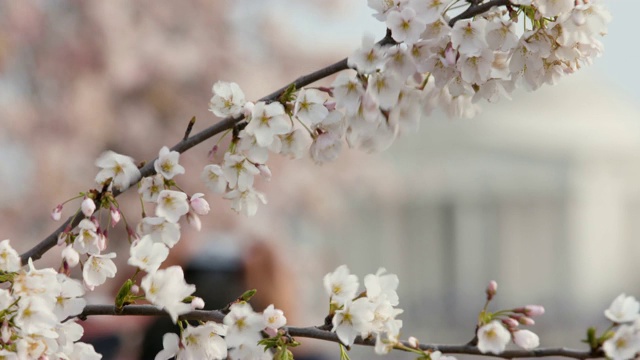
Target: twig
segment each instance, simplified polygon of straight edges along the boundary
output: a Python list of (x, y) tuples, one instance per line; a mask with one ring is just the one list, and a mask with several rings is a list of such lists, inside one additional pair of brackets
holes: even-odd
[(191, 132), (196, 121), (196, 117), (194, 115), (189, 122), (184, 134), (183, 141), (187, 140)]
[(505, 6), (510, 4), (510, 0), (491, 0), (485, 3), (479, 4), (472, 3), (465, 11), (453, 18), (449, 22), (449, 26), (453, 27), (456, 22), (463, 19), (467, 19), (486, 12), (495, 6)]
[[(496, 357), (508, 359), (517, 358), (549, 357), (555, 356), (578, 359), (604, 358), (604, 353), (564, 348), (549, 348), (530, 350), (508, 350), (498, 355), (481, 353), (476, 346), (464, 345), (452, 345), (420, 344), (421, 350), (438, 351), (447, 354), (460, 354)], [(126, 305), (119, 314), (114, 305), (87, 305), (82, 313), (77, 317), (84, 319), (90, 316), (106, 315), (115, 316), (129, 315), (134, 316), (169, 316), (166, 312), (151, 305)], [(310, 338), (340, 343), (340, 341), (335, 333), (315, 327), (285, 327), (285, 331), (290, 335), (295, 337)], [(179, 320), (196, 320), (221, 322), (225, 315), (219, 310), (195, 310), (179, 316)], [(357, 337), (354, 344), (369, 346), (375, 346), (375, 339)], [(407, 341), (401, 343), (407, 347), (412, 347)]]

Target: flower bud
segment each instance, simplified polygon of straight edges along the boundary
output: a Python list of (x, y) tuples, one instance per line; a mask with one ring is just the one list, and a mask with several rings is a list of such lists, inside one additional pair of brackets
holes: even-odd
[(530, 317), (535, 317), (544, 314), (545, 310), (543, 306), (539, 305), (526, 305), (524, 309), (524, 314)]
[(116, 227), (115, 226), (121, 219), (121, 213), (119, 209), (112, 205), (110, 208), (111, 223), (112, 227)]
[(61, 218), (61, 214), (63, 206), (62, 204), (58, 204), (51, 213), (51, 216), (52, 220), (57, 221), (59, 221)]
[(523, 316), (519, 318), (519, 322), (524, 325), (528, 325), (528, 326), (536, 324), (535, 323), (535, 322), (532, 318), (525, 316)]
[(94, 212), (96, 208), (96, 206), (92, 198), (85, 197), (81, 204), (81, 209), (83, 213), (86, 217), (90, 217)]
[(539, 337), (534, 333), (528, 330), (520, 330), (513, 332), (513, 340), (515, 344), (521, 347), (526, 350), (530, 350), (535, 348), (539, 346)]
[(418, 348), (419, 344), (419, 343), (418, 339), (412, 336), (411, 335), (408, 339), (408, 344), (413, 348)]
[(513, 329), (518, 327), (519, 323), (518, 321), (512, 318), (505, 318), (507, 319), (503, 319), (502, 321), (508, 328)]
[(260, 172), (260, 175), (266, 179), (268, 181), (270, 181), (272, 176), (272, 174), (268, 166), (263, 164), (258, 164), (257, 167)]
[(199, 309), (203, 309), (205, 306), (204, 300), (202, 298), (198, 297), (194, 297), (192, 301), (191, 302), (191, 309), (194, 310)]
[(138, 294), (140, 291), (140, 289), (138, 285), (134, 284), (130, 289), (130, 293), (134, 294)]
[(210, 210), (210, 207), (207, 201), (203, 198), (204, 194), (202, 193), (197, 193), (191, 196), (190, 203), (191, 207), (197, 215), (207, 215)]
[(487, 299), (490, 301), (497, 292), (497, 289), (498, 285), (496, 281), (492, 280), (491, 280), (488, 285), (486, 289)]
[(64, 260), (65, 260), (69, 267), (75, 267), (79, 262), (79, 253), (74, 249), (73, 249), (72, 245), (68, 245), (62, 252), (62, 256)]

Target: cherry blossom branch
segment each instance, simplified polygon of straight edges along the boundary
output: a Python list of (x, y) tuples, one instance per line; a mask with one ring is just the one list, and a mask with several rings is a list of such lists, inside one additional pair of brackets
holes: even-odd
[(486, 12), (495, 6), (505, 6), (510, 4), (510, 0), (491, 0), (485, 3), (478, 4), (474, 2), (463, 12), (450, 20), (448, 25), (452, 27), (456, 22), (463, 19), (467, 19)]
[[(440, 351), (445, 354), (460, 354), (499, 357), (507, 359), (557, 356), (578, 359), (601, 358), (605, 355), (601, 352), (586, 351), (564, 348), (547, 348), (531, 350), (511, 350), (505, 351), (498, 355), (488, 353), (482, 354), (476, 346), (466, 345), (453, 345), (419, 344), (420, 349), (427, 351)], [(113, 305), (87, 305), (82, 313), (77, 317), (83, 320), (90, 316), (106, 315), (111, 316), (170, 316), (166, 312), (152, 305), (128, 305), (119, 310)], [(340, 343), (336, 333), (317, 327), (290, 327), (283, 327), (287, 333), (294, 337), (310, 338), (333, 342)], [(214, 310), (195, 310), (179, 316), (179, 320), (193, 320), (221, 322), (225, 315), (222, 311)], [(355, 344), (367, 346), (375, 346), (375, 339), (364, 339), (360, 337), (355, 339)], [(412, 346), (407, 342), (403, 340), (402, 345), (408, 348)]]
[[(308, 74), (300, 77), (259, 100), (268, 102), (275, 101), (286, 91), (292, 87), (298, 89), (349, 68), (348, 59), (345, 58), (335, 63)], [(228, 117), (190, 137), (185, 137), (170, 149), (182, 153), (212, 137), (233, 127), (245, 118), (243, 114), (233, 117)], [(83, 218), (80, 216), (71, 216), (63, 224), (33, 247), (24, 253), (20, 257), (23, 264), (27, 262), (29, 258), (36, 260), (40, 259), (45, 253), (57, 244), (59, 234), (78, 225)], [(462, 13), (450, 20), (449, 25), (453, 26), (457, 21), (475, 16), (489, 10), (494, 6), (504, 6), (510, 4), (509, 0), (492, 0), (478, 5), (474, 3)], [(134, 186), (144, 177), (156, 174), (153, 164), (155, 159), (147, 162), (140, 170), (141, 178), (132, 180), (130, 187)], [(391, 36), (391, 32), (388, 28), (386, 35), (378, 44), (385, 45), (396, 43)], [(121, 192), (114, 189), (113, 196), (118, 196)]]

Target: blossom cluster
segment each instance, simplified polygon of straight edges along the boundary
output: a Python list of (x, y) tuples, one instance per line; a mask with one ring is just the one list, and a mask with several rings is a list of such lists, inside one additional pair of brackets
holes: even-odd
[(610, 331), (604, 335), (607, 339), (602, 343), (602, 348), (608, 358), (616, 360), (634, 359), (640, 352), (640, 303), (632, 296), (628, 296), (621, 294), (615, 299), (607, 310), (603, 314), (616, 326), (615, 331)]
[(544, 314), (544, 308), (539, 305), (529, 305), (522, 307), (500, 311), (493, 313), (487, 311), (487, 307), (497, 292), (497, 282), (491, 281), (486, 289), (487, 299), (485, 307), (480, 314), (478, 328), (476, 334), (478, 350), (483, 353), (488, 353), (499, 354), (503, 352), (510, 341), (512, 341), (518, 346), (526, 350), (530, 350), (539, 346), (539, 338), (536, 334), (529, 330), (519, 328), (520, 325), (532, 325), (536, 322), (532, 318)]
[(385, 268), (381, 268), (374, 274), (369, 274), (364, 277), (365, 292), (358, 295), (359, 281), (356, 275), (351, 274), (347, 266), (342, 264), (333, 272), (326, 275), (323, 280), (325, 289), (330, 298), (332, 313), (332, 331), (336, 333), (341, 342), (345, 345), (349, 346), (353, 344), (357, 336), (364, 338), (375, 335), (376, 339), (375, 351), (379, 354), (386, 354), (397, 344), (402, 326), (402, 320), (396, 319), (397, 315), (401, 314), (403, 310), (395, 307), (399, 304), (399, 298), (396, 291), (399, 284), (398, 276), (386, 272)]
[(254, 177), (259, 174), (269, 178), (271, 174), (266, 164), (269, 151), (299, 158), (307, 147), (310, 155), (317, 164), (337, 159), (345, 141), (349, 146), (371, 152), (387, 149), (400, 134), (415, 131), (421, 117), (440, 106), (451, 116), (472, 117), (479, 111), (478, 102), (484, 100), (494, 103), (520, 86), (532, 91), (544, 84), (554, 84), (565, 74), (571, 73), (588, 64), (602, 52), (602, 43), (597, 39), (606, 33), (606, 26), (610, 19), (609, 13), (595, 1), (577, 0), (513, 0), (505, 7), (496, 7), (469, 19), (454, 19), (457, 0), (369, 0), (369, 6), (374, 9), (376, 18), (385, 23), (392, 37), (378, 43), (370, 36), (365, 37), (360, 48), (348, 58), (348, 66), (356, 72), (341, 72), (329, 88), (303, 88), (285, 92), (277, 101), (252, 103), (245, 100), (245, 95), (236, 83), (216, 82), (209, 110), (221, 117), (244, 115), (246, 121), (236, 128), (232, 142), (222, 164), (212, 164), (205, 167), (202, 177), (210, 189), (232, 200), (232, 209), (248, 215), (254, 215), (260, 202), (266, 203), (265, 196), (253, 188)]
[(0, 269), (2, 281), (7, 286), (0, 289), (0, 359), (41, 359), (45, 358), (56, 359), (100, 359), (101, 355), (96, 353), (93, 346), (79, 341), (85, 331), (74, 319), (66, 320), (81, 313), (87, 303), (82, 297), (85, 292), (81, 282), (58, 272), (51, 268), (37, 270), (30, 259), (27, 267), (21, 266), (20, 257), (6, 239), (0, 242)]

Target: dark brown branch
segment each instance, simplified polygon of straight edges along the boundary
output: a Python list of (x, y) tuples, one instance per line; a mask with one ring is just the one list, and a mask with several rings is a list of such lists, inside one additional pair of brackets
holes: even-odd
[(453, 18), (449, 22), (449, 26), (453, 27), (456, 22), (463, 19), (467, 19), (486, 12), (495, 6), (505, 6), (510, 4), (510, 0), (492, 0), (480, 4), (472, 3), (465, 11)]
[[(597, 352), (585, 351), (563, 348), (552, 348), (529, 350), (508, 350), (498, 355), (481, 353), (477, 347), (468, 345), (450, 345), (420, 344), (421, 350), (440, 351), (446, 354), (459, 354), (476, 355), (505, 358), (507, 359), (518, 358), (548, 357), (555, 356), (580, 359), (603, 358), (604, 354)], [(119, 316), (123, 315), (138, 316), (169, 316), (166, 312), (151, 305), (127, 305), (118, 313), (114, 305), (87, 305), (79, 318), (84, 319), (89, 316), (106, 315)], [(339, 339), (335, 333), (315, 327), (285, 327), (288, 334), (294, 337), (312, 338), (339, 343)], [(196, 310), (179, 316), (180, 320), (196, 320), (221, 322), (225, 315), (221, 311), (213, 310)], [(355, 344), (370, 346), (375, 346), (375, 339), (363, 339), (359, 337), (355, 339)], [(403, 346), (410, 347), (407, 342), (402, 342)]]

